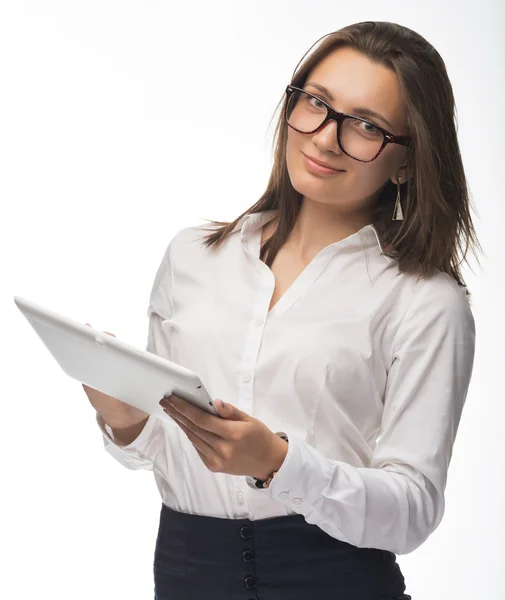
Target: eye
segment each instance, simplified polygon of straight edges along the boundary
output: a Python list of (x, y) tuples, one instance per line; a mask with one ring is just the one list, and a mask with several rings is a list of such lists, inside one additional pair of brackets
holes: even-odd
[[(378, 127), (369, 122), (362, 122), (362, 124), (364, 127), (368, 134), (369, 133), (375, 133), (379, 132), (379, 131)], [(370, 129), (366, 129), (367, 127)]]
[(309, 98), (309, 102), (313, 102), (315, 108), (325, 108), (325, 103), (320, 99), (316, 97), (307, 97)]
[(378, 127), (373, 124), (369, 122), (363, 121), (356, 119), (350, 121), (354, 126), (354, 128), (358, 130), (361, 134), (370, 136), (371, 137), (375, 137), (382, 136), (382, 133)]

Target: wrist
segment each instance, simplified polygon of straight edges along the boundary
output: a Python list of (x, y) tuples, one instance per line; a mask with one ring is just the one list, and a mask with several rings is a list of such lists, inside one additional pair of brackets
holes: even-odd
[[(273, 472), (277, 472), (281, 467), (286, 457), (288, 450), (288, 441), (277, 434), (274, 434), (275, 439), (273, 439), (272, 448), (270, 453), (271, 459), (262, 471), (261, 473), (255, 475), (254, 478), (261, 481), (267, 480)], [(285, 435), (282, 431), (278, 433)]]

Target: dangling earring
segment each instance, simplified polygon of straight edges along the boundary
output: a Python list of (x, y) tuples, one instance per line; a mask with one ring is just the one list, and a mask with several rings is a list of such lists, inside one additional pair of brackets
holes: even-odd
[(400, 191), (401, 179), (402, 178), (398, 177), (397, 192), (397, 196), (393, 215), (392, 220), (403, 220), (403, 214), (400, 197)]

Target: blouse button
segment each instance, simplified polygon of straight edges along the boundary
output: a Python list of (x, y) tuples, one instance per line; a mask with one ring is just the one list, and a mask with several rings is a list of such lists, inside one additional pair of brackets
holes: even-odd
[(301, 504), (302, 502), (303, 501), (299, 498), (294, 498), (293, 497), (292, 504), (297, 506)]
[(247, 383), (248, 382), (251, 380), (251, 373), (249, 372), (245, 372), (241, 375), (243, 376), (243, 381)]

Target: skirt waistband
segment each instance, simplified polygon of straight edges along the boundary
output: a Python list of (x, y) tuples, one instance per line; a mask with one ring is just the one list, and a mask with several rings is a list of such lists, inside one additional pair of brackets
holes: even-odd
[[(178, 512), (162, 504), (154, 561), (155, 580), (159, 589), (165, 585), (168, 577), (180, 587), (184, 581), (185, 589), (194, 589), (195, 599), (198, 592), (209, 598), (250, 599), (257, 593), (263, 600), (322, 598), (335, 598), (344, 593), (346, 600), (410, 600), (410, 596), (405, 593), (405, 583), (394, 553), (376, 548), (360, 548), (332, 537), (315, 525), (307, 523), (303, 515), (297, 514), (257, 520), (223, 518)], [(222, 589), (222, 595), (212, 595), (216, 587)]]

